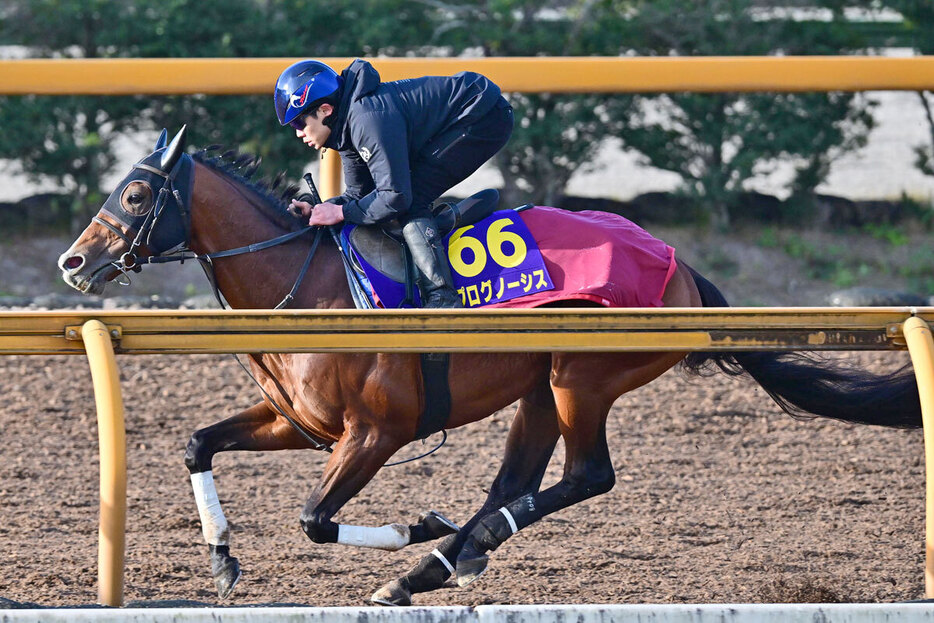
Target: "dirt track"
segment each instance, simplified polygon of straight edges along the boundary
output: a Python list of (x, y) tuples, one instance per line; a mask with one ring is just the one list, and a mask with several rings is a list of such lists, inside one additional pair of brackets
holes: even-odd
[[(720, 376), (692, 380), (671, 373), (620, 400), (609, 417), (608, 430), (618, 481), (613, 492), (556, 515), (523, 532), (493, 554), (489, 572), (467, 589), (452, 588), (417, 597), (417, 605), (473, 605), (491, 603), (588, 603), (832, 601), (898, 601), (922, 597), (924, 484), (922, 433), (852, 426), (829, 421), (797, 421), (779, 412), (757, 386)], [(98, 500), (97, 435), (89, 372), (83, 357), (0, 357), (0, 428), (4, 444), (0, 469), (0, 598), (49, 606), (95, 603)], [(256, 393), (230, 357), (137, 356), (120, 358), (127, 415), (129, 499), (126, 602), (217, 603), (183, 455), (189, 433), (256, 401)], [(321, 606), (360, 605), (385, 582), (405, 572), (433, 546), (424, 543), (396, 553), (313, 544), (301, 533), (297, 517), (322, 467), (324, 455), (309, 451), (218, 455), (214, 465), (220, 497), (232, 526), (232, 552), (241, 559), (245, 575), (227, 605), (294, 603)], [(453, 432), (446, 446), (433, 457), (405, 466), (387, 468), (338, 516), (343, 522), (367, 525), (413, 521), (420, 512), (433, 507), (462, 523), (479, 504), (496, 471), (512, 408), (479, 423)], [(878, 370), (903, 361), (901, 354), (865, 353), (849, 356)], [(560, 460), (553, 462), (545, 484), (560, 477)]]

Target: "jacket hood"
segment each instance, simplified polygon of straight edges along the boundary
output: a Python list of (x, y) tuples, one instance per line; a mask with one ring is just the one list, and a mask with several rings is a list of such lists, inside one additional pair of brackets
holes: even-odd
[(331, 128), (331, 134), (325, 145), (327, 148), (339, 150), (346, 148), (349, 138), (345, 138), (345, 132), (346, 122), (351, 103), (376, 90), (380, 83), (380, 76), (370, 63), (360, 59), (356, 59), (341, 73), (342, 85), (340, 92), (336, 123)]

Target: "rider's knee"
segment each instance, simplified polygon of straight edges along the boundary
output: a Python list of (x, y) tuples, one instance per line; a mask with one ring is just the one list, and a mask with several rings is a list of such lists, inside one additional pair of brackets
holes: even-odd
[(338, 535), (338, 526), (337, 524), (314, 513), (303, 512), (300, 517), (300, 521), (303, 532), (315, 543), (336, 543)]

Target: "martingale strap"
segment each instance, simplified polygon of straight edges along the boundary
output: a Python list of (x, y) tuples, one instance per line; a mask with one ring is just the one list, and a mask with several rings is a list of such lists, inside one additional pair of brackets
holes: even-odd
[(283, 299), (274, 309), (281, 309), (287, 307), (293, 300), (310, 266), (311, 261), (315, 254), (318, 246), (322, 237), (322, 229), (319, 227), (317, 231), (311, 248), (292, 288), (288, 294)]
[(226, 307), (220, 296), (214, 273), (213, 260), (217, 258), (224, 258), (264, 250), (290, 241), (303, 235), (312, 229), (316, 229), (316, 234), (309, 253), (291, 290), (274, 309), (282, 309), (291, 303), (303, 280), (306, 275), (319, 244), (323, 233), (323, 229), (310, 226), (297, 231), (286, 234), (270, 240), (245, 246), (213, 253), (203, 254), (196, 254), (186, 250), (175, 254), (156, 256), (149, 256), (137, 259), (140, 263), (157, 264), (175, 262), (182, 263), (187, 260), (195, 260), (199, 261), (206, 275), (215, 297), (223, 309)]
[[(236, 354), (231, 355), (265, 396), (280, 415), (305, 439), (310, 443), (313, 449), (329, 453), (334, 452), (329, 443), (309, 433), (287, 414), (271, 395), (267, 392)], [(288, 402), (288, 394), (277, 379), (262, 362), (262, 355), (250, 354), (250, 358), (266, 375), (275, 385), (282, 398)], [(289, 403), (290, 407), (294, 408), (293, 404)]]

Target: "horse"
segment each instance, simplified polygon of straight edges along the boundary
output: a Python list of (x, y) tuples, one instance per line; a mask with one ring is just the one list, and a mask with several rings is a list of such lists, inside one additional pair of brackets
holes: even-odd
[[(616, 481), (605, 432), (608, 413), (616, 398), (652, 381), (680, 362), (694, 373), (717, 368), (731, 375), (747, 373), (787, 412), (890, 427), (913, 428), (922, 425), (916, 380), (909, 366), (882, 377), (798, 353), (744, 352), (728, 353), (641, 352), (637, 353), (452, 353), (449, 363), (450, 415), (446, 428), (462, 427), (519, 401), (506, 441), (504, 457), (484, 503), (461, 528), (434, 511), (410, 525), (356, 526), (334, 522), (336, 513), (367, 484), (396, 451), (415, 439), (419, 416), (425, 406), (418, 355), (377, 353), (251, 354), (249, 364), (263, 397), (252, 407), (191, 434), (185, 453), (218, 596), (228, 598), (240, 577), (240, 561), (231, 555), (229, 528), (214, 485), (211, 460), (218, 452), (326, 448), (332, 452), (300, 515), (300, 527), (313, 542), (395, 550), (411, 544), (442, 539), (414, 568), (375, 591), (370, 600), (383, 605), (410, 605), (415, 594), (441, 588), (454, 574), (460, 587), (472, 583), (487, 569), (490, 552), (545, 516), (611, 490)], [(288, 212), (286, 201), (294, 187), (281, 197), (251, 177), (258, 165), (251, 157), (211, 156), (211, 152), (185, 153), (185, 128), (167, 145), (165, 130), (151, 153), (140, 160), (114, 190), (85, 230), (58, 261), (64, 281), (81, 292), (100, 293), (107, 282), (149, 263), (189, 258), (200, 258), (224, 298), (232, 308), (271, 308), (285, 304), (309, 310), (355, 307), (338, 245), (329, 238), (310, 230)], [(726, 307), (728, 303), (717, 288), (678, 257), (660, 304), (671, 307)], [(559, 482), (542, 490), (541, 483), (560, 437), (565, 443), (564, 472)], [(311, 277), (302, 281), (303, 262)]]

